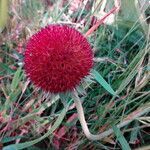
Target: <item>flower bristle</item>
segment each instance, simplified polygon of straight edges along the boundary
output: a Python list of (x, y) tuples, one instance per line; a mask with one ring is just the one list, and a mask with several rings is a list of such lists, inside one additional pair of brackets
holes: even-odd
[(64, 92), (73, 90), (76, 86), (80, 84), (81, 80), (88, 75), (93, 65), (93, 55), (91, 47), (86, 38), (79, 32), (75, 29), (66, 25), (61, 25), (57, 24), (55, 25), (48, 25), (47, 27), (43, 28), (38, 32), (32, 36), (29, 40), (27, 44), (25, 53), (24, 58), (24, 65), (27, 76), (33, 83), (36, 87), (40, 87), (43, 91), (54, 93)]

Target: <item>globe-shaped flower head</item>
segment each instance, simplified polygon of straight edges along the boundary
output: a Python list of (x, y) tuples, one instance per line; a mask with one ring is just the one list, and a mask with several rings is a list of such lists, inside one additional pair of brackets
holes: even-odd
[(36, 87), (38, 87), (47, 92), (56, 93), (70, 91), (74, 89), (81, 81), (84, 77), (88, 75), (93, 64), (93, 54), (90, 45), (84, 36), (79, 32), (73, 28), (66, 25), (59, 25), (50, 25), (46, 27), (41, 29), (38, 33), (34, 34), (29, 40), (26, 47), (24, 62), (25, 64), (25, 71), (27, 75)]

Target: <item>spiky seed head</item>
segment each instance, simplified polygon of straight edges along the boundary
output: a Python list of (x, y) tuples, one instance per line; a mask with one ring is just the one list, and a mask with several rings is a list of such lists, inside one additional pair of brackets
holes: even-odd
[(66, 25), (61, 25), (55, 24), (57, 25), (48, 25), (47, 27), (43, 28), (38, 32), (31, 37), (27, 43), (24, 58), (24, 65), (27, 76), (33, 83), (37, 87), (38, 87), (47, 92), (56, 93), (69, 91), (74, 89), (81, 81), (84, 77), (88, 75), (93, 65), (93, 55), (91, 47), (89, 43), (85, 37), (79, 32), (73, 28)]

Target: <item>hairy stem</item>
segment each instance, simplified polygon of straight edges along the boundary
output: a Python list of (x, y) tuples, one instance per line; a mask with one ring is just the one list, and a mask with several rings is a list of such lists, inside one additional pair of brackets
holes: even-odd
[[(89, 130), (86, 122), (85, 119), (83, 108), (80, 100), (76, 91), (74, 89), (72, 96), (73, 98), (77, 109), (79, 121), (80, 121), (82, 128), (84, 132), (84, 133), (89, 140), (100, 140), (112, 134), (113, 133), (113, 129), (109, 129), (106, 131), (97, 135), (91, 134)], [(125, 126), (131, 122), (135, 119), (136, 119), (141, 116), (145, 114), (146, 113), (150, 112), (150, 107), (146, 107), (148, 108), (145, 108), (140, 111), (134, 115), (128, 120), (126, 120), (123, 122), (117, 125), (118, 128), (121, 128)]]

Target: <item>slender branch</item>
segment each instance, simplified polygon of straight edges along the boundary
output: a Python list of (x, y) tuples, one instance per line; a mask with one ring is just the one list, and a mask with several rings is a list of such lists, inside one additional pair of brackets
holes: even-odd
[[(91, 134), (89, 130), (86, 122), (85, 119), (83, 108), (80, 100), (78, 96), (78, 92), (77, 94), (76, 90), (74, 90), (72, 96), (73, 98), (77, 109), (79, 121), (80, 121), (82, 128), (84, 132), (84, 133), (89, 140), (100, 140), (112, 134), (113, 133), (113, 129), (110, 129), (104, 132), (97, 135)], [(121, 128), (127, 125), (132, 122), (132, 121), (145, 114), (146, 113), (150, 112), (150, 107), (142, 109), (142, 111), (140, 111), (131, 117), (130, 120), (126, 120), (123, 122), (117, 125), (118, 128)]]
[(85, 33), (85, 37), (88, 37), (93, 31), (94, 33), (94, 29), (95, 31), (99, 26), (100, 25), (104, 22), (107, 17), (114, 13), (115, 13), (118, 8), (116, 7), (115, 7), (112, 9), (107, 13), (98, 21), (97, 22), (94, 26), (93, 26)]

